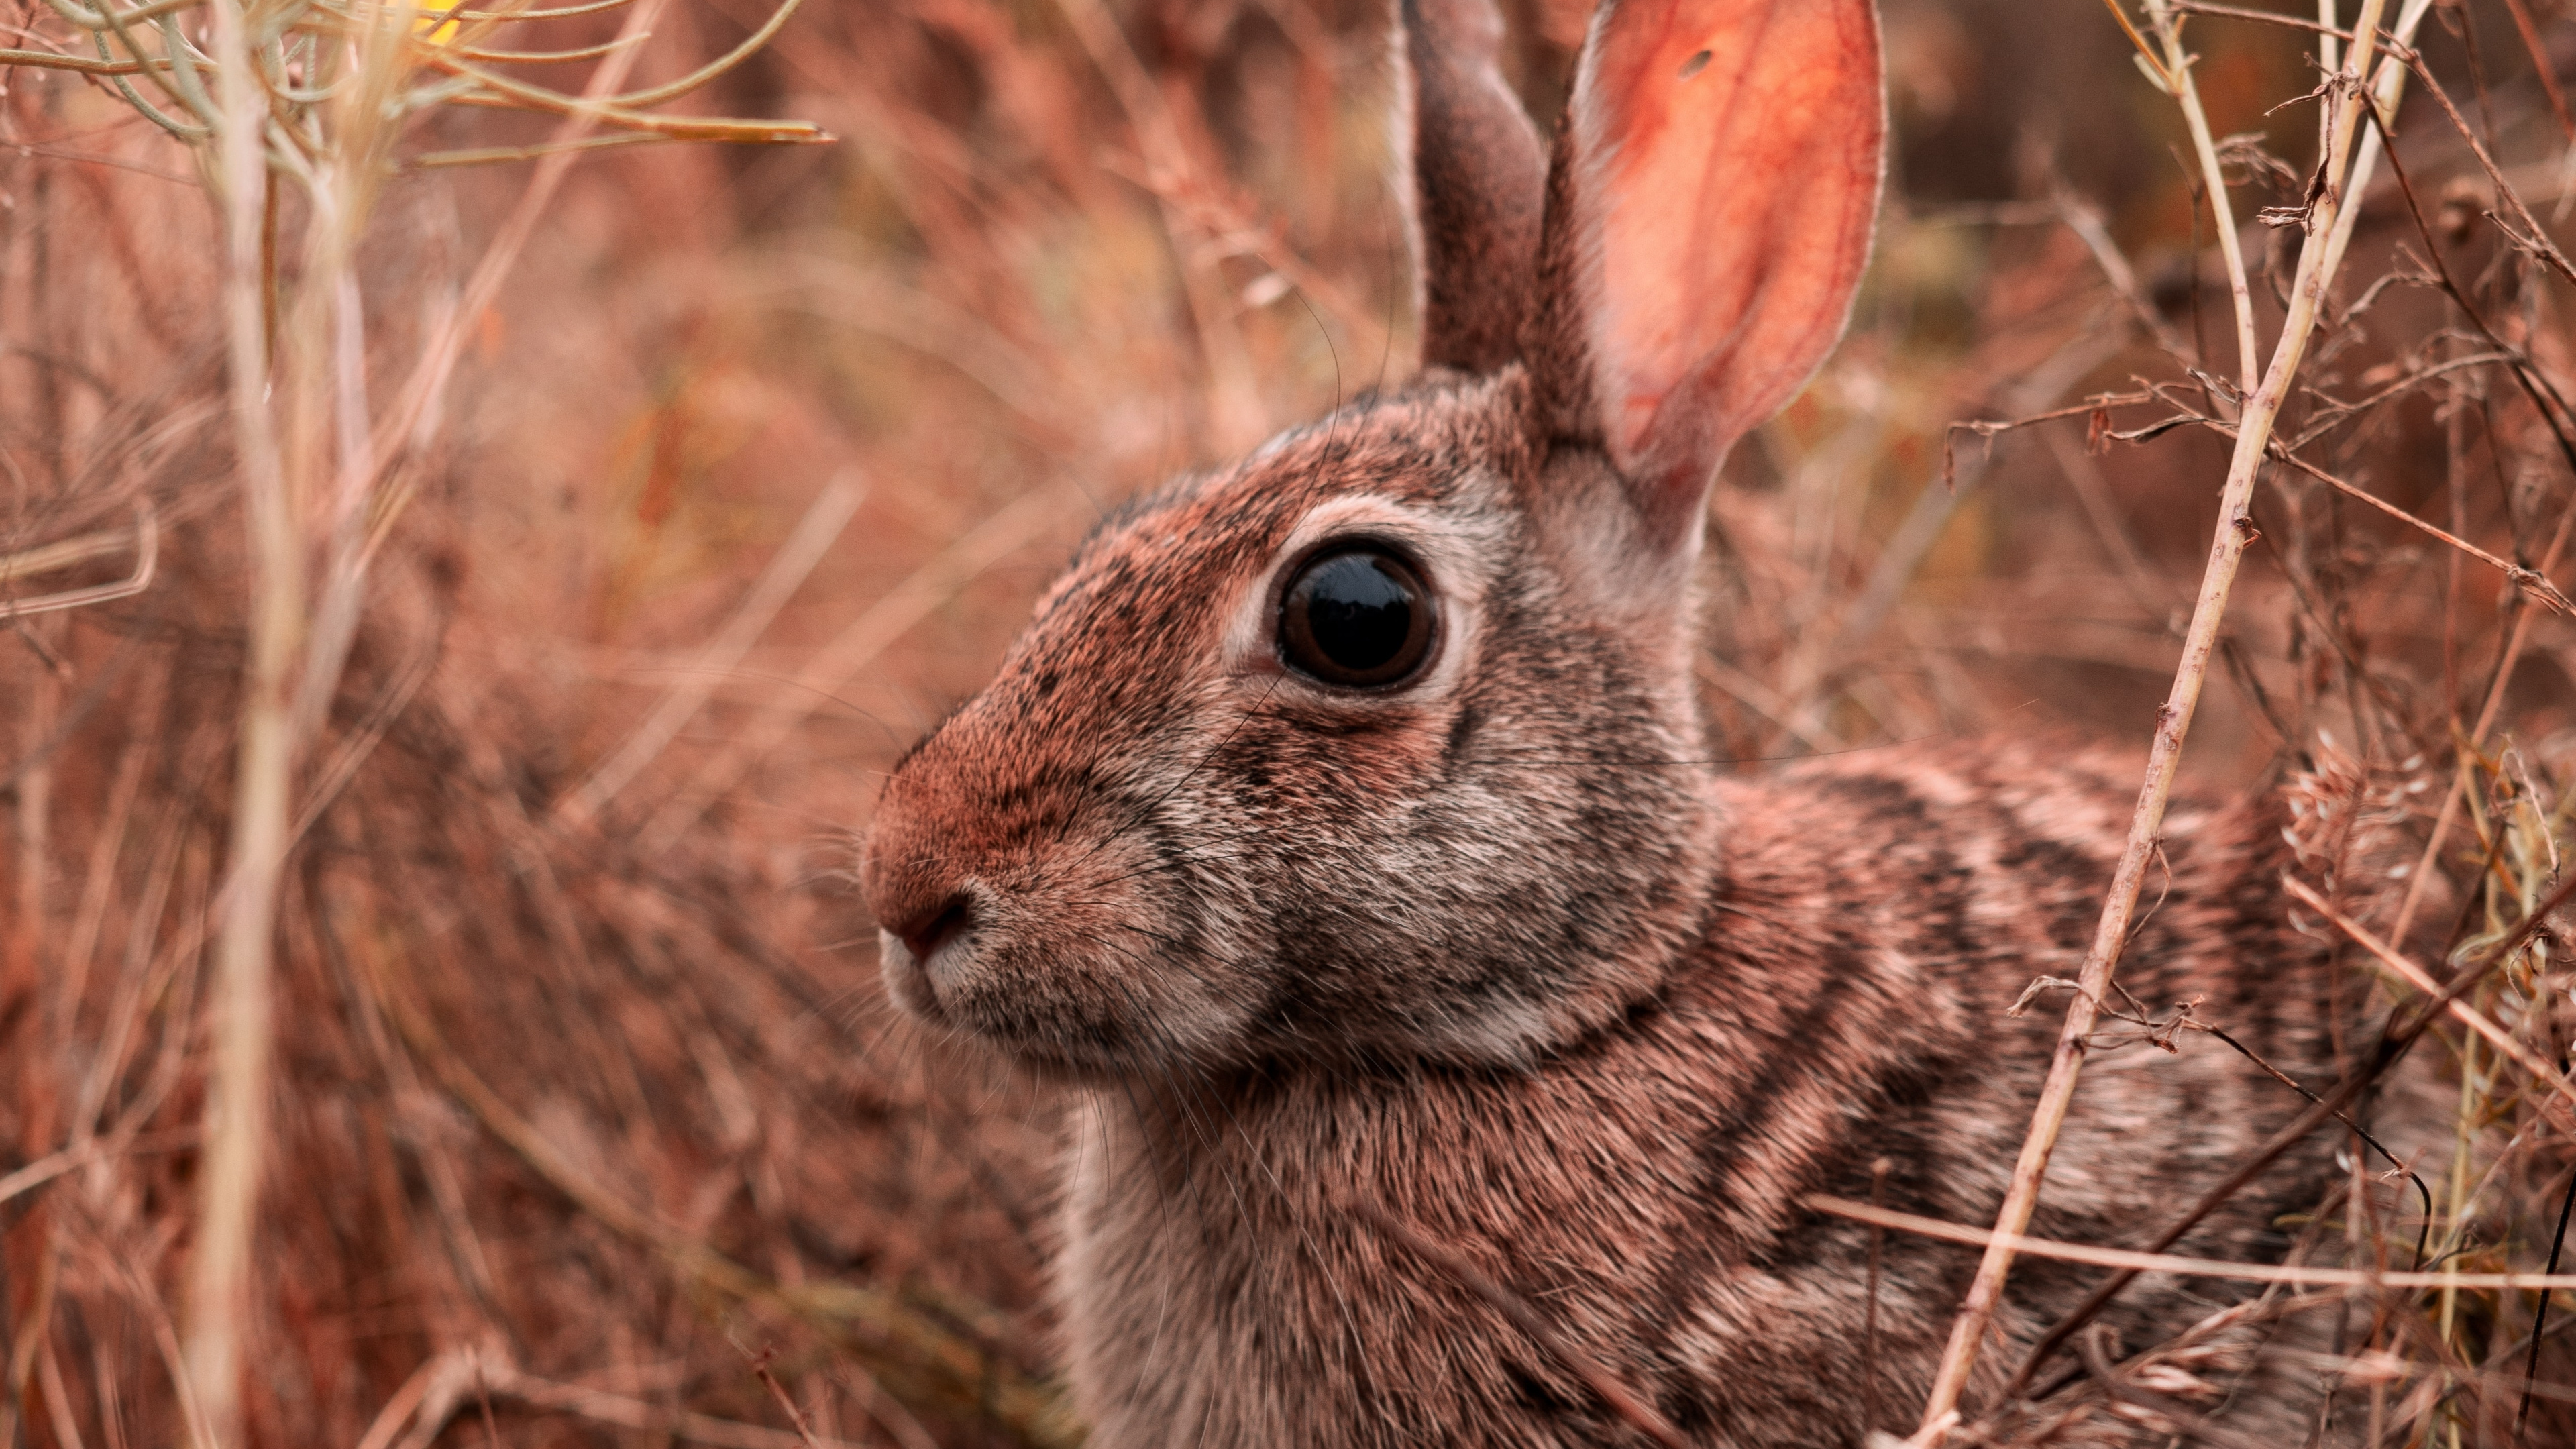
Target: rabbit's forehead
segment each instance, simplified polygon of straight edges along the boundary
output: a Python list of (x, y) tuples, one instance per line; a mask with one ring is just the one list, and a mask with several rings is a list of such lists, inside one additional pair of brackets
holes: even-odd
[(1411, 407), (1391, 403), (1376, 414), (1321, 423), (1286, 435), (1229, 469), (1174, 488), (1102, 526), (1048, 593), (984, 702), (1028, 727), (1067, 723), (1075, 716), (1152, 719), (1190, 689), (1191, 678), (1224, 671), (1245, 649), (1237, 635), (1291, 557), (1338, 532), (1360, 533), (1408, 544), (1436, 574), (1453, 582), (1452, 606), (1480, 591), (1474, 557), (1503, 550), (1501, 535), (1512, 528), (1510, 463)]
[(1104, 592), (1128, 599), (1147, 594), (1205, 606), (1258, 585), (1283, 552), (1301, 547), (1333, 519), (1417, 520), (1425, 533), (1450, 533), (1452, 524), (1487, 533), (1502, 519), (1517, 460), (1477, 429), (1460, 427), (1453, 410), (1402, 399), (1284, 433), (1236, 465), (1165, 493), (1096, 535), (1040, 608), (1041, 620), (1076, 602), (1096, 602)]

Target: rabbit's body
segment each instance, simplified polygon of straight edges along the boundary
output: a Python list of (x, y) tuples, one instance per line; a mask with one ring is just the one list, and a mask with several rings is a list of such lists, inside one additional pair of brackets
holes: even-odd
[[(1403, 0), (1424, 276), (1424, 375), (1129, 508), (1096, 531), (985, 689), (904, 758), (886, 787), (862, 867), (892, 996), (925, 1022), (984, 1040), (1077, 1090), (1060, 1286), (1076, 1395), (1108, 1446), (1561, 1443), (1620, 1438), (1598, 1396), (1484, 1299), (1371, 1227), (1368, 1204), (1452, 1245), (1689, 1430), (1721, 1445), (1852, 1443), (1865, 1421), (1905, 1426), (1974, 1262), (1968, 1249), (1887, 1234), (1870, 1353), (1868, 1231), (1803, 1206), (1804, 1193), (1866, 1197), (1880, 1157), (1887, 1205), (1969, 1224), (1991, 1221), (2028, 1121), (2064, 997), (2018, 1020), (2006, 1010), (2035, 976), (2075, 974), (2135, 800), (2131, 759), (1997, 741), (1872, 751), (1745, 779), (1710, 761), (1692, 681), (1705, 490), (1729, 445), (1791, 398), (1838, 336), (1867, 255), (1884, 137), (1876, 22), (1867, 0), (1615, 0), (1598, 11), (1551, 167), (1491, 61), (1498, 26), (1482, 0)], [(2333, 990), (2317, 943), (2286, 924), (2278, 814), (2181, 802), (2162, 824), (2167, 856), (2120, 980), (2160, 1011), (2185, 1001), (2296, 1077), (2330, 1076)], [(2203, 1035), (2097, 1053), (2057, 1149), (2035, 1230), (2083, 1242), (2134, 1242), (2299, 1109), (2297, 1096)], [(2260, 1257), (2279, 1209), (2314, 1206), (2325, 1189), (2318, 1145), (2288, 1155), (2184, 1246)], [(2097, 1274), (2034, 1258), (2017, 1265), (1981, 1370), (1989, 1386)], [(2208, 1305), (2148, 1279), (2109, 1316), (2144, 1337), (2182, 1327)], [(2263, 1389), (2267, 1423), (2294, 1423), (2301, 1396)]]
[[(1344, 1445), (1634, 1443), (1633, 1437), (1570, 1371), (1460, 1282), (1353, 1215), (1352, 1201), (1383, 1203), (1541, 1309), (1571, 1342), (1636, 1386), (1685, 1432), (1725, 1446), (1857, 1444), (1864, 1423), (1869, 1230), (1799, 1206), (1808, 1192), (1868, 1199), (1880, 1157), (1889, 1205), (1957, 1222), (1991, 1221), (2048, 1060), (2063, 997), (2015, 1021), (2003, 1009), (2036, 974), (2069, 975), (2089, 937), (2130, 799), (2129, 761), (1974, 743), (1868, 752), (1713, 787), (1725, 840), (1699, 936), (1613, 1023), (1527, 1067), (1269, 1068), (1088, 1090), (1074, 1115), (1062, 1296), (1077, 1396), (1107, 1444)], [(2319, 949), (2282, 928), (2280, 832), (2254, 810), (2188, 807), (2168, 817), (2172, 886), (2130, 949), (2124, 984), (2157, 1007), (2206, 995), (2200, 1012), (2296, 1076), (2331, 1077)], [(2208, 1036), (2184, 1032), (2177, 1057), (2141, 1041), (2095, 1057), (2033, 1233), (2080, 1242), (2128, 1242), (2215, 1178), (2304, 1103)], [(1901, 1429), (1925, 1389), (1976, 1250), (1888, 1233), (1876, 1291), (1875, 1423)], [(2312, 1204), (2322, 1141), (2181, 1247), (2212, 1258), (2277, 1258), (2275, 1214)], [(2100, 1277), (2097, 1270), (2028, 1259), (2015, 1269), (1988, 1365), (2001, 1373)], [(2212, 1286), (2149, 1279), (2110, 1316), (2137, 1346), (2213, 1310)]]

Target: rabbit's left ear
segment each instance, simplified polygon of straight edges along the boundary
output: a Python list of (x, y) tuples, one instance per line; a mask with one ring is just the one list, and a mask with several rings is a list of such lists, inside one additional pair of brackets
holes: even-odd
[(1514, 358), (1527, 312), (1540, 230), (1545, 162), (1537, 132), (1496, 64), (1506, 32), (1490, 0), (1399, 0), (1397, 143), (1409, 170), (1424, 364), (1490, 373)]
[(1537, 308), (1524, 352), (1536, 382), (1542, 422), (1559, 440), (1603, 448), (1625, 477), (1654, 537), (1676, 540), (1692, 529), (1715, 468), (1738, 439), (1790, 402), (1841, 336), (1869, 252), (1881, 184), (1886, 121), (1878, 22), (1873, 0), (1607, 0), (1593, 19), (1549, 180)]

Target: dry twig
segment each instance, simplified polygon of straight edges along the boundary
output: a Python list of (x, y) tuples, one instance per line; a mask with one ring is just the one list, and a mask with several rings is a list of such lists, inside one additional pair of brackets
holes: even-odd
[[(2106, 992), (2161, 830), (2164, 810), (2244, 550), (2254, 531), (2248, 509), (2275, 419), (2286, 400), (2360, 208), (2344, 204), (2366, 188), (2375, 156), (2376, 130), (2356, 149), (2362, 107), (2390, 104), (2407, 71), (2393, 56), (2371, 71), (2373, 42), (2385, 0), (2365, 0), (2320, 165), (2327, 184), (2315, 201), (2292, 289), (2289, 315), (2262, 383), (2247, 394), (2220, 503), (2218, 524), (2171, 693), (2159, 715), (2137, 809), (2067, 1016), (1988, 1248), (1960, 1311), (1926, 1403), (1923, 1433), (1955, 1408), (1985, 1337), (2013, 1255), (2011, 1240), (2026, 1226), (2037, 1201), (2052, 1149), (2069, 1110), (2100, 996)], [(2405, 39), (2429, 8), (2429, 0), (2410, 0), (2395, 29)], [(2197, 101), (2185, 90), (2176, 97), (2189, 110), (2197, 110)]]

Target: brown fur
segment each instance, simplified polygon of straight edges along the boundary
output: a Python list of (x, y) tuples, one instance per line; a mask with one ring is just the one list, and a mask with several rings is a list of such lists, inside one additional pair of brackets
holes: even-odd
[[(926, 738), (896, 771), (866, 847), (863, 885), (885, 933), (891, 991), (924, 1021), (965, 1032), (1068, 1084), (1075, 1098), (1058, 1274), (1078, 1403), (1110, 1446), (1617, 1443), (1633, 1432), (1497, 1311), (1435, 1267), (1388, 1244), (1349, 1209), (1366, 1199), (1414, 1221), (1534, 1305), (1696, 1437), (1731, 1445), (1849, 1444), (1918, 1405), (1973, 1253), (1892, 1235), (1879, 1278), (1874, 1363), (1864, 1365), (1868, 1233), (1799, 1206), (1814, 1191), (1867, 1196), (1873, 1162), (1891, 1206), (1967, 1222), (1991, 1219), (2045, 1069), (2057, 1003), (2023, 1019), (2003, 1008), (2036, 975), (2071, 975), (2089, 937), (2133, 797), (2136, 761), (2057, 742), (1959, 743), (1861, 753), (1746, 779), (1705, 758), (1690, 667), (1700, 504), (1708, 472), (1830, 346), (1878, 186), (1875, 21), (1857, 0), (1615, 5), (1604, 8), (1592, 49), (1610, 48), (1641, 87), (1726, 80), (1729, 126), (1789, 95), (1827, 98), (1783, 118), (1795, 144), (1713, 147), (1661, 100), (1579, 82), (1546, 232), (1596, 236), (1705, 169), (1700, 225), (1829, 219), (1822, 260), (1770, 266), (1753, 283), (1598, 269), (1578, 241), (1543, 251), (1520, 355), (1494, 364), (1432, 370), (1107, 521), (1042, 603), (992, 685)], [(2292, 854), (2270, 801), (2178, 802), (2164, 843), (2172, 867), (2128, 952), (2123, 983), (2159, 1008), (2205, 996), (2201, 1014), (2312, 1083), (2333, 1073), (2333, 998), (2323, 946), (2286, 922), (2277, 880)], [(2302, 1104), (2207, 1037), (2101, 1054), (2067, 1126), (2034, 1232), (2121, 1243), (2138, 1235)], [(1376, 692), (1338, 691), (1287, 668), (1274, 645), (1283, 574), (1322, 540), (1369, 537), (1408, 551), (1439, 601), (1440, 641), (1419, 678)], [(2277, 1213), (2312, 1205), (2322, 1189), (2322, 1141), (2288, 1160), (2181, 1246), (2216, 1257), (2278, 1254)], [(2091, 1271), (2026, 1261), (2001, 1311), (1987, 1388), (2096, 1279)], [(1425, 196), (1436, 266), (1522, 246), (1518, 202), (1489, 209), (1453, 193)], [(1412, 48), (1462, 56), (1418, 83), (1436, 89), (1489, 81), (1490, 34), (1463, 3), (1407, 7)], [(2223, 1286), (2149, 1279), (2110, 1316), (2134, 1343), (2183, 1326), (2224, 1300)], [(1442, 303), (1434, 287), (1426, 353), (1474, 365), (1518, 302)], [(2275, 1429), (2307, 1406), (2275, 1376), (2250, 1405)], [(1690, 61), (1697, 35), (1755, 36), (1772, 50)], [(1427, 191), (1482, 173), (1479, 163), (1419, 167)]]
[[(1341, 1205), (1364, 1196), (1407, 1216), (1537, 1304), (1576, 1342), (1647, 1390), (1676, 1425), (1724, 1445), (1856, 1443), (1861, 1431), (1867, 1232), (1799, 1208), (1801, 1193), (1868, 1197), (1872, 1161), (1889, 1158), (1888, 1202), (1960, 1222), (1992, 1219), (2050, 1049), (2056, 1012), (2007, 1020), (2001, 1009), (2035, 972), (2068, 971), (2089, 937), (2134, 762), (1979, 744), (1871, 753), (1717, 787), (1728, 838), (1704, 938), (1618, 1022), (1529, 1070), (1388, 1063), (1346, 1072), (1264, 1070), (1165, 1078), (1085, 1096), (1074, 1132), (1064, 1307), (1076, 1379), (1108, 1444), (1627, 1443), (1626, 1434), (1575, 1378), (1459, 1284), (1388, 1244)], [(2034, 1232), (2076, 1241), (2125, 1241), (2155, 1222), (2301, 1104), (2205, 1037), (2173, 1057), (2141, 1043), (2095, 1061)], [(2206, 1013), (2314, 1081), (2328, 1057), (2313, 1013), (2318, 953), (2282, 938), (2277, 898), (2244, 868), (2280, 854), (2256, 811), (2185, 808), (2169, 834), (2175, 886), (2132, 949), (2127, 985), (2150, 1002), (2213, 991)], [(1975, 1252), (1891, 1236), (1880, 1279), (1876, 1423), (1897, 1428), (1921, 1399)], [(2323, 1142), (2185, 1245), (2208, 1256), (2277, 1257), (2270, 1217), (2312, 1201)], [(2006, 1342), (2024, 1346), (2093, 1282), (2090, 1271), (2026, 1260), (2000, 1314)], [(2114, 1319), (2136, 1345), (2209, 1311), (2212, 1286), (2159, 1281), (2128, 1296)]]
[(1409, 16), (1398, 32), (1403, 39), (1398, 151), (1412, 169), (1421, 203), (1413, 211), (1426, 364), (1480, 373), (1511, 361), (1525, 320), (1541, 221), (1540, 146), (1536, 132), (1493, 64), (1504, 30), (1483, 0), (1402, 0)]

